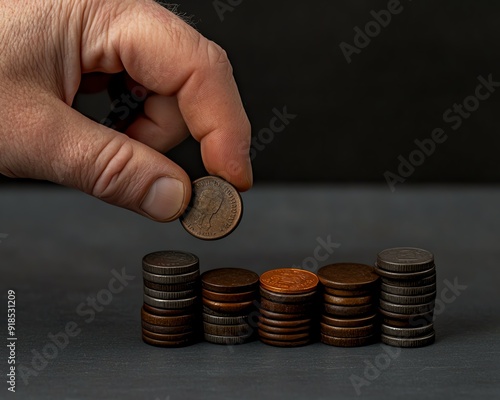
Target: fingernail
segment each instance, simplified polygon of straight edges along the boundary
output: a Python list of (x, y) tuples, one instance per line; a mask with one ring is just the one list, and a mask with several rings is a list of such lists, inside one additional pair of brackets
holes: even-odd
[(250, 160), (248, 163), (249, 164), (247, 172), (247, 178), (250, 188), (253, 184), (253, 173), (252, 164)]
[(150, 189), (141, 206), (142, 210), (154, 219), (161, 221), (168, 221), (178, 216), (180, 210), (183, 204), (185, 193), (185, 191), (183, 183), (176, 179), (165, 177), (157, 179)]

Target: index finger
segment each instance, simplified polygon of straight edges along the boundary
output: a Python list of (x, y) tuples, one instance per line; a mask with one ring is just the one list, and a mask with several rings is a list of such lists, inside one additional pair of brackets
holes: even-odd
[(152, 1), (130, 2), (117, 17), (112, 32), (110, 43), (123, 66), (132, 78), (154, 92), (168, 96), (176, 95), (182, 115), (191, 133), (201, 144), (203, 161), (208, 172), (212, 174), (221, 176), (233, 184), (240, 190), (250, 189), (253, 180), (249, 152), (251, 127), (243, 106), (227, 55), (219, 46), (205, 38), (178, 17)]

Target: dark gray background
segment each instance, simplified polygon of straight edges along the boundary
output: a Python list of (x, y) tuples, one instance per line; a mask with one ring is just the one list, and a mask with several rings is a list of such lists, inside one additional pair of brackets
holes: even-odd
[[(384, 182), (384, 171), (397, 171), (399, 154), (406, 157), (415, 149), (414, 140), (428, 138), (434, 128), (444, 128), (450, 138), (409, 178), (411, 182), (432, 181), (455, 182), (499, 181), (500, 167), (497, 153), (500, 143), (499, 128), (500, 92), (494, 92), (455, 132), (443, 120), (443, 112), (473, 93), (480, 74), (500, 81), (499, 19), (500, 3), (493, 1), (420, 1), (400, 0), (403, 9), (377, 37), (347, 64), (338, 45), (342, 42), (353, 44), (355, 26), (362, 28), (373, 19), (370, 12), (387, 8), (387, 1), (283, 1), (245, 0), (226, 13), (222, 22), (211, 1), (179, 1), (178, 11), (189, 16), (199, 31), (225, 48), (232, 62), (247, 112), (253, 125), (254, 137), (263, 128), (268, 127), (273, 108), (286, 108), (298, 117), (256, 156), (254, 166), (257, 180), (302, 181), (359, 181)], [(174, 156), (195, 177), (202, 174), (195, 144), (189, 142)], [(98, 105), (94, 113), (98, 120), (110, 113), (109, 104), (100, 104), (86, 98), (79, 98), (78, 105), (88, 111), (89, 104)]]
[[(499, 284), (500, 190), (486, 187), (413, 188), (404, 186), (393, 194), (385, 187), (344, 187), (320, 186), (278, 187), (259, 186), (244, 195), (245, 216), (237, 230), (224, 240), (209, 243), (198, 240), (186, 233), (178, 222), (162, 225), (77, 192), (63, 189), (7, 189), (0, 196), (1, 217), (0, 233), (10, 234), (0, 242), (0, 321), (5, 321), (7, 289), (15, 289), (17, 298), (18, 366), (30, 367), (34, 351), (41, 352), (48, 342), (48, 334), (60, 332), (70, 320), (77, 323), (81, 331), (37, 376), (30, 377), (26, 386), (19, 375), (16, 396), (10, 396), (3, 381), (0, 385), (0, 399), (138, 399), (142, 400), (239, 399), (400, 399), (497, 399), (500, 395), (500, 297)], [(455, 298), (436, 308), (436, 344), (419, 349), (405, 349), (385, 366), (378, 377), (366, 378), (365, 369), (368, 363), (381, 362), (386, 350), (378, 344), (356, 348), (336, 348), (319, 343), (296, 349), (274, 348), (258, 342), (232, 347), (203, 343), (181, 349), (163, 349), (145, 345), (140, 338), (140, 310), (142, 299), (141, 259), (146, 253), (162, 249), (182, 249), (199, 255), (202, 271), (219, 267), (246, 267), (260, 273), (272, 268), (300, 265), (305, 258), (313, 256), (318, 237), (340, 245), (330, 257), (319, 264), (344, 261), (373, 263), (379, 250), (389, 247), (407, 245), (423, 247), (435, 253), (438, 288), (438, 301), (452, 297), (451, 292), (443, 293), (447, 281), (465, 286)], [(89, 324), (75, 311), (81, 303), (108, 286), (113, 270), (123, 270), (135, 277)], [(358, 397), (350, 379), (353, 375), (369, 380)], [(4, 336), (0, 348), (0, 373), (6, 377), (6, 341)], [(2, 323), (0, 330), (6, 334), (6, 324)]]

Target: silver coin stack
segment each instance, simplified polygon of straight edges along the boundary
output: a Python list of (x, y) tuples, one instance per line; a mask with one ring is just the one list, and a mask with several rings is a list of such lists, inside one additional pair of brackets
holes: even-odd
[(164, 347), (177, 347), (191, 344), (197, 339), (199, 331), (199, 280), (200, 274), (198, 257), (190, 253), (178, 251), (160, 251), (146, 255), (142, 261), (144, 284), (144, 303), (141, 311), (142, 327), (142, 337), (145, 342), (152, 345)]
[(433, 318), (436, 294), (436, 270), (433, 254), (426, 250), (408, 247), (385, 249), (377, 255), (376, 271), (381, 277), (379, 308), (381, 319), (381, 341), (388, 345), (399, 347), (421, 347), (434, 343), (435, 335), (433, 323)]

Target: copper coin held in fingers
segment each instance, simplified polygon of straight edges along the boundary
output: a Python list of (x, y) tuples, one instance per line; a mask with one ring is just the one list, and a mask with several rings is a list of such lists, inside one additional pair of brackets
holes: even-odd
[(261, 287), (272, 292), (290, 294), (297, 294), (315, 291), (318, 284), (318, 277), (314, 273), (300, 269), (290, 268), (283, 268), (281, 269), (275, 269), (264, 272), (260, 277)]
[(325, 266), (319, 269), (318, 274), (319, 279), (324, 286), (336, 289), (345, 290), (367, 290), (377, 282), (379, 278), (375, 272), (373, 267), (364, 264), (346, 263), (338, 263)]
[(217, 268), (219, 269), (214, 269), (204, 272), (201, 277), (202, 287), (212, 292), (225, 293), (241, 293), (256, 290), (259, 281), (259, 277), (255, 272), (242, 268)]
[(180, 217), (180, 221), (184, 228), (192, 235), (200, 239), (209, 240), (213, 240), (223, 238), (232, 232), (238, 225), (240, 221), (243, 207), (241, 198), (237, 190), (229, 183), (218, 177), (212, 176), (208, 176), (199, 179), (193, 182), (191, 201), (185, 213)]

